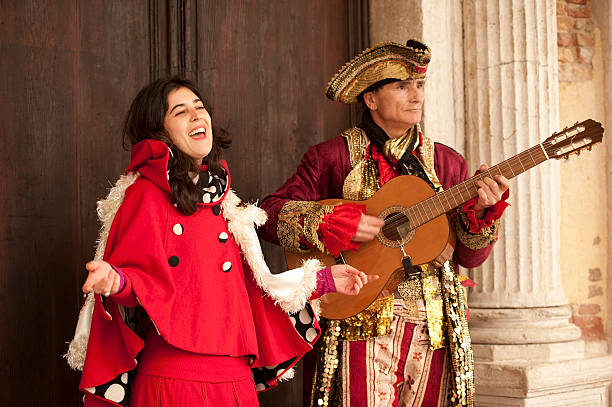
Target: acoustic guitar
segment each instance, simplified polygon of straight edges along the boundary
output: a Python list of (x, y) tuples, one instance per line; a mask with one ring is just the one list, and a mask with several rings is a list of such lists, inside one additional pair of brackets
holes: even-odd
[(337, 259), (314, 249), (305, 253), (284, 252), (289, 268), (299, 267), (306, 258), (317, 258), (325, 265), (346, 263), (368, 274), (378, 274), (380, 278), (365, 285), (357, 296), (352, 296), (336, 293), (327, 294), (321, 298), (321, 314), (328, 319), (344, 319), (361, 312), (379, 297), (392, 294), (405, 277), (402, 259), (406, 256), (410, 257), (414, 265), (426, 264), (437, 260), (441, 262), (450, 257), (454, 246), (454, 233), (451, 229), (446, 213), (478, 195), (475, 181), (500, 174), (510, 179), (549, 159), (567, 158), (602, 141), (604, 128), (596, 121), (589, 119), (554, 134), (542, 142), (442, 192), (435, 193), (427, 183), (418, 177), (406, 175), (396, 177), (385, 184), (370, 199), (363, 201), (353, 201), (338, 199), (322, 200), (321, 204), (358, 203), (366, 206), (366, 213), (384, 219), (385, 224), (375, 239), (362, 244), (356, 252), (344, 251)]

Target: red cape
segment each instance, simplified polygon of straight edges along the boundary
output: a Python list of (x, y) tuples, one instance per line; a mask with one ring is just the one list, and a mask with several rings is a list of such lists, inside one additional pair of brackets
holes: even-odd
[[(138, 171), (141, 175), (126, 191), (124, 200), (116, 214), (106, 244), (104, 259), (124, 272), (128, 283), (121, 293), (103, 300), (98, 295), (96, 299), (86, 359), (80, 385), (81, 389), (105, 385), (122, 374), (135, 368), (137, 355), (145, 343), (124, 321), (120, 306), (134, 306), (136, 297), (162, 337), (171, 345), (194, 353), (237, 356), (253, 355), (253, 368), (283, 364), (275, 369), (274, 376), (265, 376), (269, 386), (276, 383), (277, 375), (291, 366), (312, 348), (311, 344), (318, 336), (318, 325), (315, 318), (311, 324), (317, 331), (316, 338), (305, 340), (286, 313), (276, 305), (254, 281), (251, 270), (242, 255), (218, 207), (229, 189), (230, 179), (228, 171), (226, 192), (221, 200), (200, 206), (199, 211), (190, 216), (184, 215), (173, 206), (166, 174), (168, 147), (161, 142), (146, 140), (134, 146), (129, 171)], [(232, 269), (226, 271), (228, 263)]]

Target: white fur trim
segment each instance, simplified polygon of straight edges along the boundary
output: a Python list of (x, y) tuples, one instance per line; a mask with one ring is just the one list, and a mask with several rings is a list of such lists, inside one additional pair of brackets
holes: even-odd
[(288, 313), (294, 313), (304, 308), (308, 299), (316, 288), (317, 273), (322, 267), (319, 261), (315, 259), (306, 260), (301, 267), (276, 274), (271, 273), (264, 259), (259, 240), (253, 225), (262, 225), (266, 219), (265, 211), (253, 205), (240, 206), (241, 201), (231, 189), (222, 204), (224, 217), (227, 221), (229, 230), (240, 247), (247, 262), (251, 268), (256, 282), (280, 307)]
[(289, 380), (293, 379), (295, 375), (295, 371), (294, 368), (290, 368), (280, 376), (279, 376), (277, 380), (280, 382)]
[[(126, 189), (135, 182), (139, 175), (138, 173), (129, 173), (121, 176), (115, 185), (110, 190), (106, 198), (97, 202), (97, 212), (99, 220), (102, 226), (98, 236), (96, 252), (94, 258), (96, 260), (102, 260), (104, 253), (109, 232), (115, 216), (124, 198)], [(80, 311), (74, 337), (70, 343), (68, 351), (64, 356), (67, 360), (69, 366), (73, 369), (82, 371), (84, 364), (91, 325), (95, 299), (93, 293), (89, 293), (85, 302)]]

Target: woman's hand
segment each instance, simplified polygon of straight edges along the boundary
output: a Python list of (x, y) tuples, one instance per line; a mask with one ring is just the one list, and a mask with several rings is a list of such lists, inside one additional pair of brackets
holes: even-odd
[[(482, 219), (487, 208), (494, 205), (501, 200), (503, 194), (509, 187), (509, 182), (507, 178), (501, 175), (496, 175), (494, 179), (487, 177), (482, 180), (476, 181), (475, 183), (478, 188), (478, 201), (474, 204), (473, 209), (475, 210), (477, 219)], [(479, 173), (485, 171), (489, 168), (486, 164), (482, 164), (479, 169)]]
[(112, 295), (117, 293), (120, 287), (121, 277), (107, 262), (94, 260), (86, 263), (86, 269), (90, 272), (82, 288), (83, 293), (93, 292), (107, 296)]
[(349, 265), (343, 264), (341, 265), (335, 265), (331, 266), (331, 272), (336, 288), (336, 292), (348, 295), (357, 295), (360, 291), (364, 284), (366, 284), (379, 278), (379, 275), (367, 275)]
[(355, 242), (363, 243), (364, 242), (371, 241), (379, 233), (381, 229), (384, 224), (383, 220), (377, 217), (364, 214), (362, 213), (355, 236), (351, 239)]

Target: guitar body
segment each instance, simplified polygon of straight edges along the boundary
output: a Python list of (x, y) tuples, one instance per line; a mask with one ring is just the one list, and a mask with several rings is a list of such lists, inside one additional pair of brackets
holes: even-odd
[[(378, 237), (369, 242), (363, 243), (357, 252), (343, 252), (342, 254), (346, 263), (367, 274), (377, 274), (381, 278), (365, 285), (356, 297), (337, 293), (330, 293), (321, 298), (321, 314), (328, 319), (342, 319), (355, 315), (369, 306), (373, 301), (382, 296), (390, 295), (404, 278), (402, 263), (403, 254), (397, 243), (388, 239), (381, 230)], [(380, 217), (384, 219), (399, 213), (404, 209), (433, 195), (434, 191), (427, 183), (418, 177), (406, 175), (395, 177), (378, 190), (374, 196), (365, 201), (353, 201), (337, 199), (324, 200), (319, 203), (325, 204), (352, 203), (366, 205), (366, 214)], [(414, 265), (425, 264), (436, 259), (442, 254), (451, 253), (455, 235), (450, 231), (448, 217), (444, 214), (419, 227), (404, 240), (404, 250), (411, 258)], [(289, 268), (300, 267), (304, 258), (316, 258), (329, 267), (337, 263), (333, 257), (314, 249), (309, 253), (284, 252)]]

